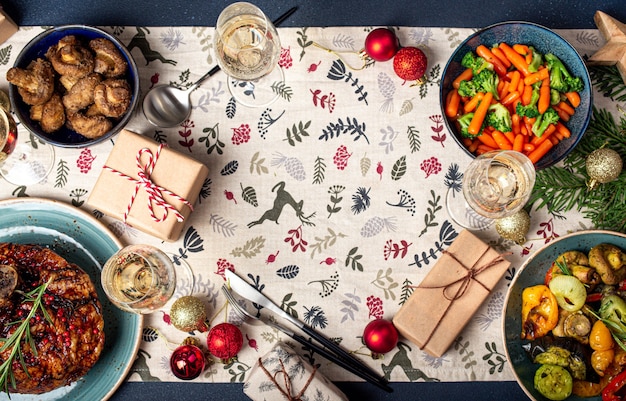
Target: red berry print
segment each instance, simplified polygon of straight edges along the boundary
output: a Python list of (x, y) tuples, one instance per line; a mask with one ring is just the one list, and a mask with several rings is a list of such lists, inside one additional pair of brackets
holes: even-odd
[(436, 157), (431, 157), (431, 158), (424, 160), (420, 165), (420, 169), (426, 173), (426, 178), (427, 178), (432, 174), (437, 174), (442, 171), (442, 166), (441, 164)]
[(248, 124), (242, 124), (237, 128), (232, 128), (233, 130), (232, 143), (236, 145), (239, 145), (243, 143), (247, 143), (250, 139), (250, 128)]
[(310, 72), (315, 72), (317, 70), (321, 63), (321, 61), (317, 62), (319, 63), (313, 63), (308, 67), (307, 72), (312, 73)]
[(314, 90), (316, 91), (310, 90), (313, 96), (312, 100), (315, 107), (319, 107), (323, 108), (322, 109), (326, 108), (331, 114), (335, 108), (336, 98), (333, 92), (329, 92), (328, 94), (322, 94), (322, 91), (319, 89)]
[(378, 162), (377, 165), (376, 171), (379, 176), (380, 176), (380, 180), (382, 180), (382, 176), (383, 170), (384, 170), (381, 162)]
[(78, 168), (79, 168), (81, 173), (86, 174), (91, 170), (92, 164), (96, 157), (92, 155), (91, 150), (87, 148), (82, 150), (76, 163)]
[(159, 82), (159, 78), (160, 74), (158, 72), (154, 74), (153, 74), (150, 79), (151, 83), (150, 89), (151, 88)]
[(235, 201), (234, 202), (236, 205), (237, 203), (237, 202), (235, 198), (233, 193), (231, 191), (225, 190), (224, 189), (224, 193), (227, 200)]
[(329, 266), (335, 263), (336, 262), (336, 258), (328, 257), (320, 262), (320, 264), (325, 264)]
[(246, 334), (246, 338), (248, 342), (248, 346), (251, 348), (256, 349), (254, 350), (258, 351), (258, 345), (256, 340), (252, 338), (249, 338), (248, 334)]
[(281, 48), (281, 52), (280, 57), (278, 63), (279, 66), (286, 69), (290, 68), (293, 64), (293, 61), (290, 52), (290, 47), (286, 47), (288, 48)]
[(339, 170), (344, 170), (347, 166), (347, 162), (350, 157), (352, 155), (350, 152), (349, 154), (345, 145), (341, 145), (337, 150), (333, 158), (333, 161), (336, 166)]
[(384, 313), (383, 308), (383, 304), (382, 300), (378, 297), (372, 295), (367, 297), (366, 304), (369, 310), (368, 318), (372, 317), (376, 319), (381, 319)]
[(274, 254), (270, 254), (267, 258), (265, 262), (267, 264), (275, 262), (277, 257), (279, 253), (279, 251), (278, 251)]
[(226, 280), (225, 275), (225, 270), (230, 270), (234, 272), (235, 270), (234, 265), (226, 260), (227, 259), (220, 258), (217, 262), (217, 271), (214, 273), (220, 276), (224, 279), (224, 282)]

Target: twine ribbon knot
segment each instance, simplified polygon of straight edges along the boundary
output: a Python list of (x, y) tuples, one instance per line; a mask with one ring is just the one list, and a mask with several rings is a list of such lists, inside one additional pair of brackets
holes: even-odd
[[(279, 360), (281, 368), (272, 375), (264, 366), (261, 357), (258, 360), (259, 365), (263, 371), (284, 397), (289, 401), (303, 401), (302, 397), (315, 376), (317, 369), (318, 368), (314, 366), (311, 374), (301, 390), (296, 395), (292, 395), (292, 384), (290, 376), (289, 376), (282, 360)], [(277, 377), (282, 374), (283, 387), (278, 383), (279, 379)]]
[[(164, 195), (172, 197), (186, 205), (193, 211), (193, 205), (184, 198), (165, 188), (155, 183), (151, 177), (162, 150), (166, 146), (160, 143), (155, 155), (149, 148), (141, 148), (136, 155), (137, 179), (107, 165), (106, 164), (103, 168), (117, 175), (135, 183), (135, 188), (127, 208), (123, 216), (123, 221), (126, 222), (131, 209), (139, 192), (140, 188), (144, 188), (148, 194), (147, 205), (151, 218), (156, 222), (162, 222), (168, 217), (169, 211), (174, 214), (178, 222), (182, 222), (185, 218), (177, 209), (165, 200)], [(159, 208), (163, 211), (159, 217), (154, 209)], [(143, 155), (147, 155), (147, 161), (143, 161)]]

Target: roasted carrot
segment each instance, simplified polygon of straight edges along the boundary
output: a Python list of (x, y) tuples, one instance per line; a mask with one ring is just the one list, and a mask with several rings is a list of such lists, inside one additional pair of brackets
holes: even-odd
[(537, 103), (537, 108), (540, 114), (543, 114), (547, 110), (550, 105), (550, 95), (549, 78), (543, 80), (540, 89), (539, 95), (539, 99)]
[(515, 139), (515, 134), (511, 131), (506, 131), (508, 132), (503, 132), (503, 133), (508, 140), (512, 145)]
[(491, 49), (492, 53), (498, 58), (507, 69), (511, 66), (511, 64), (502, 51), (496, 46)]
[(532, 73), (524, 78), (524, 81), (525, 85), (531, 85), (535, 83), (543, 80), (547, 78), (549, 78), (549, 72), (547, 68), (542, 68), (537, 71), (538, 72)]
[(575, 110), (574, 109), (571, 105), (566, 102), (561, 101), (556, 105), (560, 108), (571, 116), (572, 116), (575, 114)]
[(453, 118), (458, 114), (461, 97), (456, 89), (453, 89), (449, 94), (446, 105), (445, 110), (446, 116)]
[(517, 43), (512, 46), (513, 50), (514, 50), (521, 55), (526, 56), (529, 52), (529, 47), (526, 45)]
[(493, 98), (493, 92), (488, 92), (484, 94), (483, 98), (480, 102), (474, 113), (474, 115), (468, 127), (468, 133), (472, 135), (478, 135), (480, 131), (485, 118), (489, 107)]
[(467, 68), (453, 81), (452, 85), (454, 89), (458, 89), (460, 85), (460, 82), (464, 80), (471, 80), (473, 77), (473, 72), (471, 68)]
[(478, 140), (472, 140), (470, 144), (467, 147), (469, 151), (473, 153), (477, 151), (478, 146), (482, 143)]
[(532, 86), (526, 85), (525, 85), (521, 95), (522, 103), (524, 106), (529, 105), (532, 97), (532, 93), (533, 89)]
[(509, 93), (510, 89), (510, 85), (509, 81), (501, 80), (500, 79), (497, 86), (497, 90), (500, 100), (504, 97)]
[(508, 139), (501, 131), (495, 130), (494, 130), (491, 135), (494, 140), (497, 144), (499, 149), (508, 150), (512, 150), (513, 146), (511, 142)]
[(504, 105), (508, 105), (512, 103), (520, 97), (520, 96), (519, 92), (515, 91), (508, 93), (504, 98), (502, 98), (500, 102)]
[(484, 132), (479, 135), (476, 138), (483, 144), (494, 149), (498, 149), (498, 145), (495, 141), (492, 136)]
[(484, 93), (483, 92), (479, 92), (467, 102), (464, 104), (463, 108), (466, 114), (475, 110), (479, 102), (483, 99), (484, 95)]
[(490, 151), (497, 150), (497, 144), (495, 147), (491, 147), (487, 145), (483, 144), (479, 144), (481, 145), (478, 145), (476, 152), (478, 155), (489, 152)]
[(536, 163), (554, 146), (552, 142), (548, 140), (546, 140), (539, 145), (532, 151), (526, 156), (534, 163)]
[(518, 152), (522, 152), (526, 137), (527, 136), (525, 136), (521, 134), (517, 134), (514, 139), (513, 146), (513, 150), (517, 151)]
[(523, 145), (523, 149), (526, 154), (527, 154), (535, 150), (536, 146), (533, 144), (529, 142), (527, 142)]
[(552, 108), (556, 111), (559, 116), (560, 120), (562, 120), (566, 122), (569, 121), (570, 117), (571, 117), (567, 112), (563, 110), (557, 105), (552, 105)]
[(568, 138), (571, 136), (571, 132), (565, 125), (560, 122), (557, 122), (556, 124), (556, 128), (559, 132), (564, 138)]
[(509, 87), (511, 91), (516, 90), (518, 90), (520, 80), (521, 76), (520, 72), (516, 70), (515, 70), (511, 72), (510, 73), (510, 85)]
[(536, 146), (539, 146), (541, 143), (550, 138), (550, 137), (556, 130), (556, 125), (554, 124), (550, 124), (546, 129), (542, 135), (540, 137), (536, 136), (533, 137), (530, 142)]
[(499, 47), (503, 52), (507, 58), (516, 69), (520, 71), (521, 74), (525, 77), (531, 74), (528, 69), (528, 64), (524, 58), (524, 57), (515, 51), (505, 42), (500, 42)]
[(512, 132), (516, 135), (521, 133), (520, 124), (520, 118), (518, 114), (514, 113), (513, 113), (511, 117), (512, 121)]
[(479, 45), (476, 49), (477, 55), (481, 57), (494, 66), (494, 71), (500, 76), (505, 76), (507, 69), (491, 51), (484, 45)]
[(578, 107), (579, 106), (581, 101), (580, 94), (577, 92), (566, 92), (565, 95), (568, 100), (574, 108)]

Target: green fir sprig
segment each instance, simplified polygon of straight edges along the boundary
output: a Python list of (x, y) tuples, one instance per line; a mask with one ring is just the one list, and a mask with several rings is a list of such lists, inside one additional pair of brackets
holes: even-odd
[(15, 359), (19, 360), (25, 372), (27, 372), (27, 368), (22, 351), (22, 341), (29, 344), (30, 349), (36, 358), (37, 352), (36, 345), (31, 335), (31, 321), (40, 309), (44, 317), (49, 322), (53, 321), (44, 306), (42, 301), (45, 292), (52, 279), (47, 282), (24, 294), (23, 303), (33, 303), (29, 313), (23, 320), (10, 323), (10, 325), (19, 325), (14, 332), (9, 338), (0, 338), (0, 342), (4, 343), (0, 349), (0, 353), (4, 353), (7, 349), (11, 349), (9, 356), (0, 366), (0, 386), (8, 394), (10, 385), (15, 389), (17, 386), (12, 366)]
[(589, 67), (589, 73), (594, 88), (599, 92), (615, 101), (626, 102), (626, 84), (620, 74), (616, 66), (595, 66)]
[(588, 189), (587, 184), (589, 177), (585, 168), (586, 159), (591, 152), (604, 146), (618, 152), (622, 160), (626, 160), (626, 115), (622, 114), (618, 125), (611, 113), (604, 109), (598, 109), (594, 107), (592, 116), (587, 131), (579, 143), (564, 161), (562, 166), (558, 165), (538, 171), (534, 188), (528, 204), (538, 209), (545, 206), (551, 214), (559, 214), (574, 209), (578, 210), (585, 217), (591, 220), (593, 225), (597, 229), (602, 229), (626, 232), (626, 171), (622, 172), (618, 178), (614, 181), (600, 185), (592, 190)]

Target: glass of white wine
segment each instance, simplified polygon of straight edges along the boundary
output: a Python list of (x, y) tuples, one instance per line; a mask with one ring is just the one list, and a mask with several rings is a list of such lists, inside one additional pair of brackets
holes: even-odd
[(12, 184), (20, 186), (34, 184), (43, 180), (50, 172), (54, 163), (54, 151), (51, 145), (38, 141), (31, 135), (18, 135), (18, 127), (10, 111), (10, 103), (5, 92), (0, 91), (0, 174), (4, 179)]
[[(135, 244), (126, 246), (114, 254), (105, 264), (102, 269), (101, 280), (104, 291), (112, 303), (121, 309), (129, 312), (141, 314), (149, 314), (163, 307), (173, 296), (181, 279), (177, 274), (174, 264), (168, 255), (156, 247), (142, 244)], [(192, 274), (188, 265), (183, 261), (185, 273)]]
[(469, 229), (479, 229), (488, 227), (497, 219), (510, 216), (517, 212), (525, 206), (532, 192), (536, 176), (535, 168), (531, 160), (523, 154), (515, 151), (502, 150), (488, 152), (477, 157), (472, 161), (463, 175), (462, 186), (462, 196), (449, 190), (446, 201), (446, 205), (450, 216), (457, 224)]
[(278, 98), (279, 94), (274, 88), (284, 81), (284, 73), (278, 65), (281, 49), (280, 40), (275, 26), (257, 6), (246, 2), (236, 2), (226, 7), (220, 14), (217, 20), (214, 38), (214, 45), (218, 65), (229, 77), (228, 87), (233, 97), (241, 104), (252, 107), (261, 107), (272, 103)]

